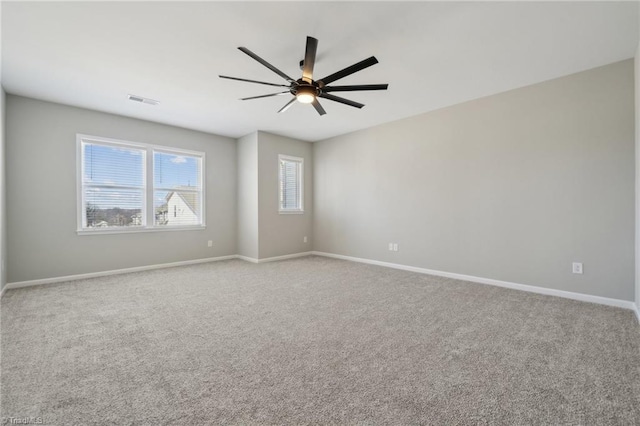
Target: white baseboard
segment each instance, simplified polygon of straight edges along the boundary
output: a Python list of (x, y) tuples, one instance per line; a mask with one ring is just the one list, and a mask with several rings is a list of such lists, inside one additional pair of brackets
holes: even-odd
[(232, 255), (167, 263), (82, 274), (9, 283), (0, 291), (0, 298), (10, 289), (69, 281), (150, 270), (212, 262), (233, 259), (239, 259), (254, 263), (262, 263), (315, 255), (369, 264), (420, 273), (456, 279), (541, 294), (629, 309), (634, 311), (640, 324), (640, 308), (634, 302), (597, 296), (552, 289), (497, 280), (429, 269), (337, 254), (315, 251), (310, 251), (286, 255), (259, 259), (238, 255)]
[(219, 261), (233, 259), (240, 259), (254, 263), (263, 263), (300, 257), (312, 255), (312, 251), (260, 259), (237, 255), (230, 255), (218, 257), (183, 261), (120, 269), (81, 274), (16, 282), (11, 283), (7, 283), (0, 294), (0, 298), (7, 290), (25, 287), (86, 279), (127, 273), (166, 268)]
[(246, 256), (240, 255), (235, 256), (239, 259), (249, 262), (254, 263), (259, 263), (259, 259)]
[(237, 259), (237, 255), (224, 256), (183, 261), (143, 266), (97, 272), (50, 278), (31, 280), (11, 283), (7, 283), (2, 291), (2, 295), (6, 290), (31, 286), (78, 280), (105, 276), (150, 270), (197, 264), (233, 259)]
[(255, 263), (263, 263), (283, 260), (301, 257), (308, 256), (314, 253), (310, 251), (308, 252), (303, 252), (285, 255), (266, 258), (255, 258), (239, 255), (237, 255), (237, 258), (250, 262)]
[(295, 258), (308, 256), (313, 254), (314, 253), (310, 251), (308, 252), (302, 252), (293, 254), (264, 258), (258, 259), (258, 263), (263, 263), (277, 261)]
[(640, 322), (640, 314), (634, 302), (572, 292), (510, 282), (461, 274), (447, 272), (416, 267), (349, 256), (323, 252), (313, 251), (312, 254), (322, 256), (387, 267), (431, 275), (439, 276), (477, 283), (490, 285), (513, 289), (535, 293), (560, 297), (581, 301), (617, 307), (634, 310)]

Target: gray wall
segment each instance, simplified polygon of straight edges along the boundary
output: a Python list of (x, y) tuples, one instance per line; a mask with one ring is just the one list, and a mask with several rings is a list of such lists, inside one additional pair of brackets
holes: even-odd
[(636, 202), (635, 219), (636, 217), (635, 240), (635, 301), (637, 309), (640, 310), (640, 225), (639, 221), (640, 217), (640, 41), (635, 54), (634, 66), (635, 88), (635, 164), (636, 178), (635, 182), (636, 188), (635, 198)]
[[(7, 120), (6, 133), (8, 248), (8, 281), (13, 282), (204, 258), (236, 254), (236, 176), (236, 141), (232, 139), (164, 125), (15, 96), (8, 94), (6, 106)], [(206, 152), (206, 230), (200, 230), (81, 236), (76, 235), (76, 133), (80, 133), (202, 151)], [(207, 240), (213, 240), (213, 248), (207, 248)]]
[(6, 189), (6, 159), (6, 137), (5, 133), (6, 127), (6, 95), (0, 83), (0, 292), (7, 282), (6, 264), (7, 244)]
[(258, 136), (255, 132), (239, 139), (237, 145), (238, 192), (237, 196), (238, 208), (238, 254), (244, 256), (256, 259), (259, 257), (258, 239)]
[[(258, 135), (258, 182), (259, 204), (259, 258), (265, 258), (310, 251), (312, 246), (313, 194), (313, 167), (312, 144), (289, 138), (260, 131)], [(304, 159), (304, 214), (278, 214), (278, 154), (300, 157)], [(308, 236), (307, 243), (303, 242), (304, 236)]]
[[(314, 250), (626, 300), (634, 300), (634, 76), (632, 59), (614, 64), (315, 143), (314, 148)], [(571, 261), (584, 262), (584, 275), (571, 274)], [(399, 243), (399, 252), (387, 251), (388, 242)]]
[[(5, 154), (6, 140), (6, 106), (6, 95), (2, 85), (2, 78), (1, 74), (2, 66), (2, 56), (0, 53), (0, 293), (7, 282), (6, 265), (7, 241), (6, 236), (7, 225), (6, 216), (6, 174), (5, 170), (6, 166)], [(0, 4), (0, 21), (1, 23), (2, 4)], [(0, 46), (2, 45), (1, 38), (1, 30), (0, 33)]]

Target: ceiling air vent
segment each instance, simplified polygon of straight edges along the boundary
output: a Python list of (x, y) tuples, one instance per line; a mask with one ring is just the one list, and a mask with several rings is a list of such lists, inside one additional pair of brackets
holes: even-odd
[(143, 103), (151, 105), (158, 105), (160, 102), (156, 100), (151, 99), (142, 97), (140, 96), (128, 94), (128, 99), (132, 101), (137, 102)]

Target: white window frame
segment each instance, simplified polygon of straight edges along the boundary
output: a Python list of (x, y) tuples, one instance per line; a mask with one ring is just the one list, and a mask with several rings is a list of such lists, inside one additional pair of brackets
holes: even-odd
[[(287, 155), (279, 154), (278, 157), (277, 172), (278, 194), (278, 210), (279, 214), (304, 214), (304, 159), (300, 157), (296, 157)], [(297, 162), (300, 166), (299, 180), (300, 200), (300, 207), (295, 209), (283, 209), (281, 201), (282, 199), (281, 168), (281, 161), (286, 161)]]
[[(172, 231), (195, 230), (206, 229), (205, 198), (205, 153), (177, 148), (145, 143), (128, 141), (81, 134), (76, 134), (76, 157), (77, 211), (77, 235), (85, 235)], [(83, 143), (93, 143), (102, 145), (143, 150), (143, 186), (142, 225), (138, 226), (106, 228), (87, 228), (83, 227), (86, 220), (85, 198), (83, 180), (84, 174), (83, 149)], [(155, 225), (154, 190), (154, 152), (195, 157), (200, 158), (200, 210), (199, 214), (200, 224), (194, 225)], [(158, 190), (164, 190), (161, 186)]]

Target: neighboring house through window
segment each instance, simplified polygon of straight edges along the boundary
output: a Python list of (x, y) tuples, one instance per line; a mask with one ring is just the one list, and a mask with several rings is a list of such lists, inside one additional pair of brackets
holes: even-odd
[[(82, 233), (124, 231), (157, 230), (173, 227), (204, 227), (204, 153), (192, 151), (83, 135), (78, 135), (78, 231)], [(168, 211), (173, 211), (173, 216), (168, 215)]]
[(188, 189), (182, 189), (184, 190), (170, 192), (166, 197), (166, 203), (169, 211), (173, 211), (173, 217), (171, 217), (167, 220), (167, 224), (176, 225), (198, 224), (198, 213), (197, 215), (199, 202), (197, 193), (189, 191)]
[(279, 155), (279, 213), (303, 213), (304, 209), (303, 196), (303, 159), (301, 158), (284, 155)]

